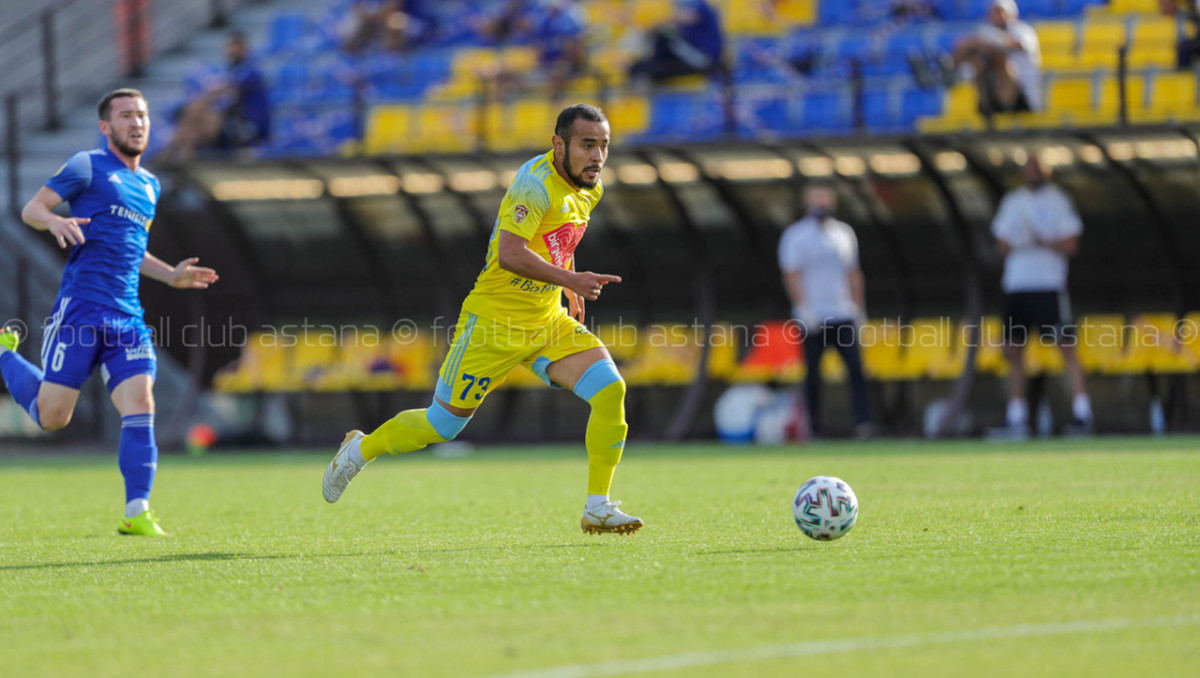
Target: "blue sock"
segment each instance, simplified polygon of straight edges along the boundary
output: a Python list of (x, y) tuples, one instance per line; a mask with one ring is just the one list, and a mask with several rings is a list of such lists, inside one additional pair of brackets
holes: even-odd
[(148, 499), (156, 472), (158, 451), (154, 435), (154, 414), (140, 414), (122, 417), (122, 429), (119, 446), (118, 464), (125, 481), (126, 493), (126, 503), (135, 499)]
[(29, 413), (34, 422), (41, 426), (37, 408), (37, 398), (43, 376), (43, 372), (16, 352), (9, 350), (0, 351), (0, 373), (8, 389), (18, 404)]

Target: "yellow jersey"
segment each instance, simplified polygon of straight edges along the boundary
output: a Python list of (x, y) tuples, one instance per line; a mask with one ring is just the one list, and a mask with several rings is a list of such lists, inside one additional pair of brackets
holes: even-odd
[(501, 268), (498, 262), (499, 231), (509, 231), (528, 241), (528, 247), (549, 263), (567, 269), (572, 268), (574, 252), (586, 230), (591, 212), (602, 196), (604, 188), (600, 182), (592, 189), (574, 188), (554, 168), (554, 150), (532, 159), (522, 166), (506, 192), (489, 243), (485, 264), (463, 306), (466, 311), (515, 327), (530, 328), (543, 326), (556, 314), (564, 313), (561, 288), (556, 285), (528, 279)]

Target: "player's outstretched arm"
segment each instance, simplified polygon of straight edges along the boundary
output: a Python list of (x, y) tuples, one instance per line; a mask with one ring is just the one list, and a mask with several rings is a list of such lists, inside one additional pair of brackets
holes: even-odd
[(622, 282), (619, 276), (590, 272), (576, 272), (553, 265), (528, 248), (527, 241), (513, 233), (501, 230), (499, 234), (498, 264), (503, 269), (532, 280), (557, 285), (576, 293), (591, 302), (598, 299), (604, 285), (614, 282)]
[(61, 248), (66, 248), (68, 244), (75, 245), (83, 244), (85, 240), (82, 229), (83, 225), (90, 222), (90, 218), (76, 217), (61, 217), (53, 212), (63, 201), (59, 194), (44, 185), (24, 206), (21, 213), (22, 221), (36, 230), (51, 231)]
[(217, 281), (219, 277), (214, 269), (194, 265), (200, 260), (194, 257), (183, 260), (173, 267), (146, 251), (140, 270), (141, 274), (179, 289), (205, 289), (211, 284)]

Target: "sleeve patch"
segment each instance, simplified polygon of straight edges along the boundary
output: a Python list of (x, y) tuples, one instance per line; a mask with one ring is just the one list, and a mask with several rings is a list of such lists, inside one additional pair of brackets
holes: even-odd
[(523, 204), (519, 204), (514, 207), (514, 222), (518, 224), (522, 223), (527, 217), (529, 213), (529, 209)]

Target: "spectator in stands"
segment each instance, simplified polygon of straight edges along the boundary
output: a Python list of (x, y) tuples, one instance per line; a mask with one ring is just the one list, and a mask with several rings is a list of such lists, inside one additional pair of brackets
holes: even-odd
[(423, 5), (422, 0), (356, 0), (350, 11), (343, 48), (350, 53), (357, 53), (378, 45), (390, 51), (401, 51), (421, 42), (434, 28), (433, 18)]
[(1005, 351), (1009, 366), (1008, 386), (1009, 396), (1006, 417), (1007, 426), (1001, 432), (1012, 437), (1027, 436), (1030, 422), (1023, 350), (1031, 330), (1055, 342), (1061, 349), (1073, 397), (1073, 421), (1067, 428), (1067, 433), (1086, 434), (1092, 430), (1092, 411), (1082, 368), (1078, 360), (1067, 292), (1068, 261), (1078, 250), (1083, 223), (1066, 194), (1050, 182), (1052, 168), (1043, 158), (1031, 154), (1023, 169), (1025, 185), (1004, 196), (992, 225), (992, 230), (1004, 259), (1003, 278)]
[(675, 77), (697, 74), (716, 74), (723, 70), (724, 43), (718, 13), (706, 0), (677, 0), (674, 19), (654, 30), (648, 55), (631, 66), (629, 75), (636, 80), (649, 80), (657, 82)]
[(503, 46), (513, 44), (523, 44), (530, 39), (533, 29), (533, 18), (537, 9), (537, 0), (504, 0), (495, 7), (492, 12), (484, 15), (478, 21), (478, 32), (484, 40), (494, 45)]
[(548, 83), (551, 97), (555, 99), (560, 98), (571, 78), (583, 74), (587, 64), (585, 32), (587, 25), (587, 16), (581, 7), (572, 0), (546, 0), (537, 20), (534, 32), (539, 50), (539, 65)]
[(1182, 36), (1177, 43), (1177, 66), (1179, 70), (1185, 70), (1191, 68), (1196, 55), (1200, 53), (1200, 0), (1159, 0), (1159, 4), (1163, 13), (1169, 16), (1183, 16), (1192, 27), (1190, 34), (1195, 37)]
[(832, 186), (824, 184), (810, 185), (805, 194), (806, 216), (786, 230), (779, 243), (778, 256), (787, 294), (793, 306), (793, 316), (803, 324), (802, 348), (807, 369), (805, 392), (811, 429), (815, 436), (821, 431), (819, 399), (821, 383), (820, 363), (824, 349), (833, 346), (841, 356), (850, 378), (856, 438), (866, 438), (872, 434), (871, 414), (859, 343), (859, 327), (865, 316), (864, 279), (858, 260), (858, 245), (853, 229), (847, 224), (834, 218), (838, 198)]
[(245, 34), (234, 31), (227, 40), (225, 50), (228, 67), (215, 84), (181, 109), (173, 138), (164, 151), (167, 161), (184, 162), (190, 160), (198, 149), (207, 148), (222, 150), (232, 150), (256, 146), (268, 140), (270, 133), (271, 114), (266, 82), (262, 72), (250, 58)]
[(969, 66), (979, 90), (979, 111), (985, 116), (995, 113), (1041, 110), (1042, 98), (1040, 43), (1033, 27), (1018, 19), (1019, 11), (1015, 0), (991, 0), (986, 24), (957, 43), (953, 55), (953, 67), (960, 69), (965, 65)]

